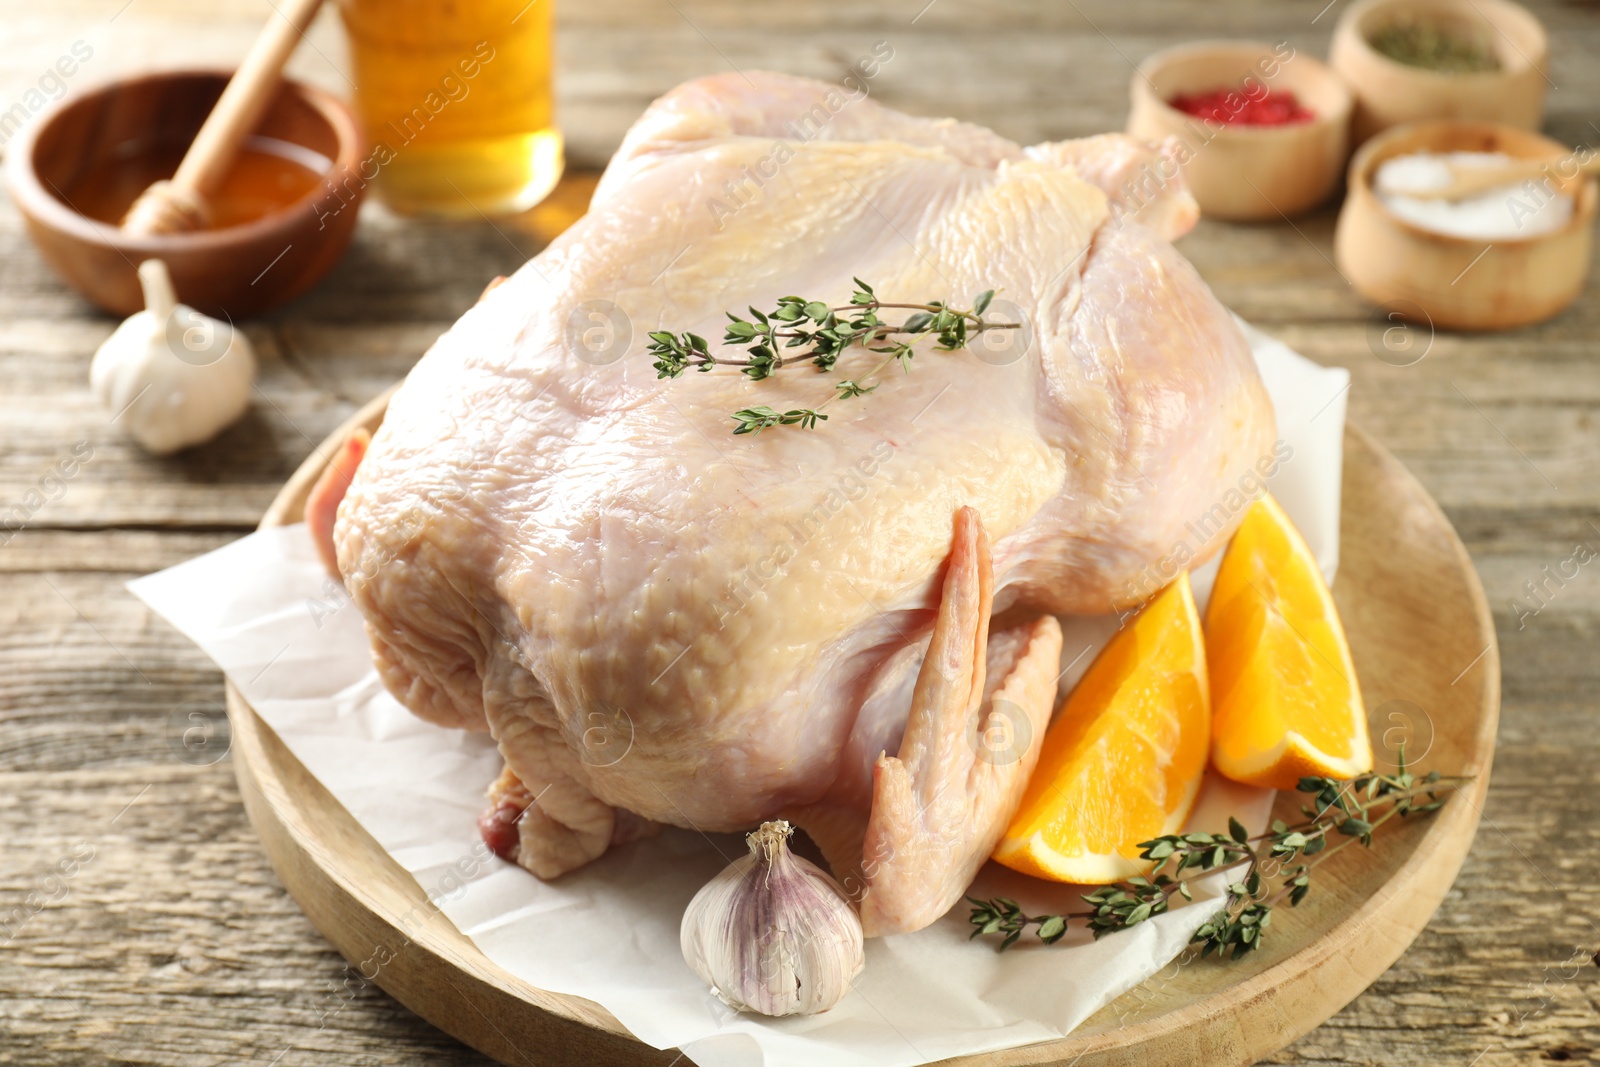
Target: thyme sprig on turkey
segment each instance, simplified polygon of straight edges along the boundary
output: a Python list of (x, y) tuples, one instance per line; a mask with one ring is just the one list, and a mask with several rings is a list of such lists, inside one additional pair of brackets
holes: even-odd
[(1313, 804), (1301, 806), (1305, 819), (1292, 825), (1277, 821), (1263, 834), (1251, 835), (1237, 819), (1230, 819), (1228, 834), (1194, 833), (1168, 835), (1140, 843), (1141, 858), (1156, 861), (1150, 875), (1101, 888), (1082, 897), (1089, 909), (1061, 914), (1030, 916), (1011, 898), (970, 899), (972, 936), (1002, 934), (1000, 949), (1011, 947), (1032, 926), (1043, 943), (1053, 944), (1066, 934), (1070, 922), (1079, 919), (1095, 938), (1130, 927), (1167, 911), (1173, 893), (1192, 899), (1184, 870), (1207, 872), (1238, 870), (1240, 875), (1228, 884), (1225, 905), (1196, 930), (1191, 942), (1201, 945), (1201, 955), (1230, 953), (1236, 959), (1260, 946), (1275, 905), (1285, 901), (1296, 907), (1310, 891), (1311, 875), (1318, 865), (1352, 843), (1370, 847), (1375, 831), (1393, 818), (1432, 812), (1444, 804), (1443, 794), (1472, 780), (1468, 777), (1416, 776), (1406, 770), (1402, 752), (1395, 775), (1371, 773), (1350, 780), (1310, 777), (1300, 779), (1298, 791), (1313, 795)]
[[(691, 332), (652, 331), (650, 349), (659, 378), (678, 378), (690, 369), (706, 373), (719, 366), (735, 367), (753, 380), (765, 380), (784, 368), (809, 361), (820, 372), (831, 372), (844, 351), (854, 346), (885, 355), (883, 361), (865, 377), (835, 382), (835, 395), (817, 407), (780, 412), (764, 404), (734, 412), (734, 435), (756, 433), (772, 426), (791, 425), (812, 428), (829, 417), (820, 410), (836, 400), (860, 397), (878, 388), (868, 383), (892, 362), (909, 372), (916, 342), (924, 336), (937, 336), (937, 350), (952, 351), (965, 347), (971, 338), (992, 330), (1020, 329), (1022, 323), (989, 321), (984, 317), (996, 291), (981, 292), (967, 310), (943, 302), (907, 303), (881, 301), (870, 285), (855, 277), (856, 289), (847, 305), (835, 306), (797, 296), (783, 296), (769, 313), (750, 307), (750, 319), (729, 312), (722, 345), (745, 350), (739, 358), (715, 354), (706, 338)], [(884, 321), (879, 311), (900, 310), (912, 312), (898, 323)]]

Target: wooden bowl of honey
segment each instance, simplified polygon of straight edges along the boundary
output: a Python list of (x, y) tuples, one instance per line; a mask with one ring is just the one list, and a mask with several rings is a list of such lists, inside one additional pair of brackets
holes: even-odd
[(266, 311), (304, 292), (333, 266), (349, 242), (368, 175), (361, 174), (364, 139), (349, 107), (322, 91), (285, 79), (215, 198), (211, 226), (198, 232), (138, 237), (118, 229), (123, 213), (150, 183), (170, 176), (228, 81), (229, 71), (159, 72), (118, 81), (64, 99), (13, 139), (4, 160), (6, 185), (45, 261), (69, 284), (107, 311), (123, 316), (143, 308), (136, 264), (155, 257), (166, 261), (180, 300), (210, 315), (235, 319)]

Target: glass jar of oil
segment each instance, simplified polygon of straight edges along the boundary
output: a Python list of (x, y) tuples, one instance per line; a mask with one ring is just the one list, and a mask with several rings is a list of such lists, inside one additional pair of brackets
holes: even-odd
[(364, 170), (376, 171), (375, 191), (392, 209), (405, 214), (464, 217), (515, 213), (534, 206), (553, 189), (563, 170), (563, 140), (555, 121), (552, 90), (554, 0), (339, 0), (355, 74), (357, 104), (373, 153)]

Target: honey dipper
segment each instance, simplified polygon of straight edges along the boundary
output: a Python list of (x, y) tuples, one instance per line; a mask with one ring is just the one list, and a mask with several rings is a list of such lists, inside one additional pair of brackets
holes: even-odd
[(204, 229), (209, 219), (209, 202), (229, 170), (243, 142), (262, 117), (276, 89), (286, 61), (320, 7), (323, 0), (289, 0), (281, 6), (256, 39), (193, 140), (172, 178), (154, 183), (140, 195), (123, 218), (120, 228), (133, 234), (151, 235)]

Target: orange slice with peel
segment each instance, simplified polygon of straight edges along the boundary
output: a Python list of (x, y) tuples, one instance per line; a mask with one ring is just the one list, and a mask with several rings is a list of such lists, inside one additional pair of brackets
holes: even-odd
[(1303, 776), (1350, 778), (1372, 769), (1373, 759), (1365, 712), (1349, 647), (1331, 594), (1313, 554), (1277, 502), (1268, 494), (1252, 506), (1223, 556), (1207, 610), (1204, 627), (1213, 702), (1212, 762), (1220, 773), (1242, 783), (1291, 790)]
[(1151, 862), (1139, 858), (1138, 842), (1179, 831), (1192, 809), (1209, 753), (1210, 707), (1202, 629), (1186, 572), (1149, 602), (1135, 618), (1106, 645), (1066, 701), (1043, 742), (1041, 755), (1018, 810), (992, 858), (1018, 871), (1049, 880), (1087, 884), (1108, 884), (1150, 871)]

